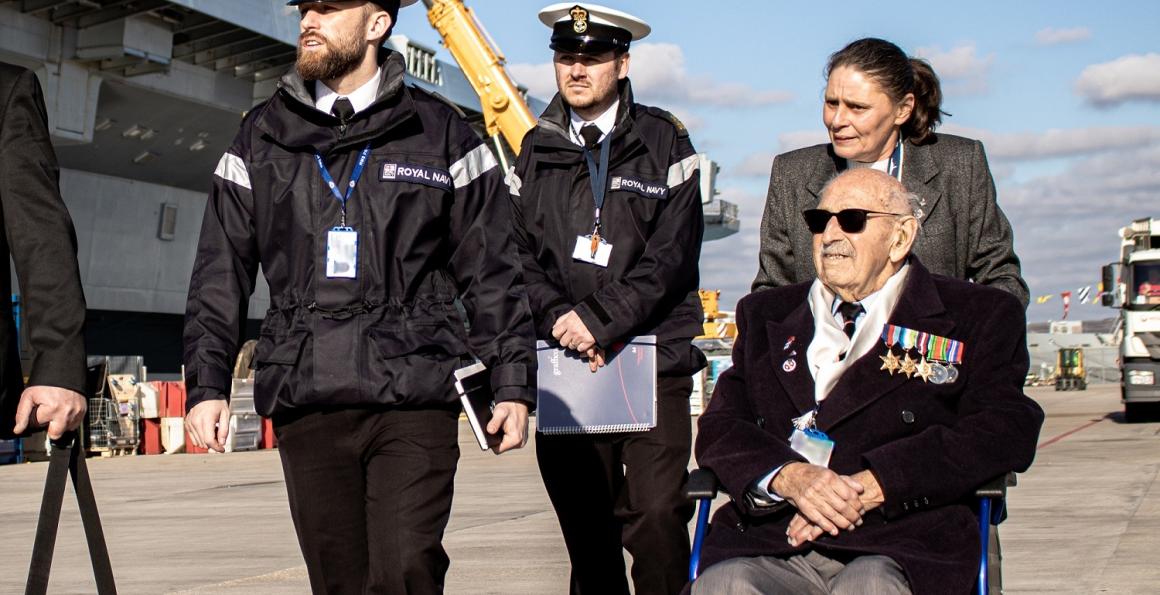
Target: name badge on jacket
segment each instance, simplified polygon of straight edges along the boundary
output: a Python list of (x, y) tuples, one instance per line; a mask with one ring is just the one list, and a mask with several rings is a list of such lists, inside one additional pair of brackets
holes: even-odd
[(652, 183), (622, 176), (613, 176), (610, 182), (610, 190), (630, 191), (646, 198), (657, 200), (662, 200), (667, 199), (669, 190), (668, 186), (663, 184)]
[(380, 182), (408, 182), (421, 184), (449, 192), (453, 190), (453, 181), (449, 172), (437, 168), (419, 165), (391, 162), (382, 164), (380, 171)]

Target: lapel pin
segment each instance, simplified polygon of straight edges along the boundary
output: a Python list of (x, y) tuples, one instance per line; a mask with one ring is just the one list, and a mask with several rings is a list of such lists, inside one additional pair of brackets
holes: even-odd
[(795, 359), (787, 359), (783, 364), (782, 369), (787, 373), (792, 373), (795, 369), (796, 371), (797, 363)]
[(794, 342), (795, 340), (795, 336), (790, 336), (786, 341), (783, 347), (783, 351), (788, 351)]

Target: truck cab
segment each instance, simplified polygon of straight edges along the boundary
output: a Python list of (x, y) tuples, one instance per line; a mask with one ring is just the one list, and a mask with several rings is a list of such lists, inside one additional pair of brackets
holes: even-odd
[[(1160, 386), (1156, 383), (1160, 374), (1160, 218), (1135, 220), (1130, 226), (1121, 229), (1121, 260), (1117, 263), (1103, 267), (1104, 288), (1116, 287), (1103, 296), (1103, 305), (1119, 308), (1121, 312), (1122, 336), (1120, 343), (1120, 360), (1122, 372), (1121, 386), (1126, 420), (1138, 421), (1144, 416), (1144, 407), (1152, 403), (1160, 403)], [(1114, 270), (1117, 265), (1120, 271), (1118, 281)]]

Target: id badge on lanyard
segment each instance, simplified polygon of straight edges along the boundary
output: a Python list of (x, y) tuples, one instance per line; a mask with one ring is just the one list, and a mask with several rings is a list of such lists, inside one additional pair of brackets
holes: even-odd
[(327, 235), (326, 274), (328, 278), (342, 278), (355, 279), (357, 272), (357, 260), (358, 234), (353, 228), (340, 226), (329, 230)]
[(357, 277), (358, 232), (347, 225), (346, 218), (347, 213), (346, 205), (353, 193), (369, 159), (371, 146), (369, 142), (360, 154), (347, 187), (345, 195), (339, 191), (337, 185), (325, 164), (321, 155), (316, 152), (315, 157), (323, 179), (326, 183), (335, 199), (340, 203), (342, 211), (340, 224), (328, 231), (325, 268), (327, 277), (353, 279)]
[(794, 451), (806, 458), (809, 463), (823, 467), (828, 467), (835, 443), (829, 436), (815, 426), (815, 420), (817, 413), (817, 407), (801, 417), (792, 420), (794, 428), (789, 439), (789, 444)]
[(610, 131), (601, 142), (599, 168), (587, 146), (583, 150), (588, 169), (595, 208), (594, 213), (594, 225), (591, 234), (577, 236), (572, 257), (576, 260), (603, 267), (608, 267), (610, 260), (613, 246), (602, 237), (601, 216), (608, 188), (608, 178), (610, 143), (612, 132)]

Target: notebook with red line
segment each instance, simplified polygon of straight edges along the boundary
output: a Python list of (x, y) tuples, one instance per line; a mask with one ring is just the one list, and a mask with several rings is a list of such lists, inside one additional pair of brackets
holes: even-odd
[(651, 430), (656, 424), (657, 370), (656, 336), (631, 337), (626, 343), (614, 346), (606, 352), (606, 365), (595, 373), (591, 372), (588, 362), (578, 353), (541, 341), (537, 341), (538, 381), (536, 419), (537, 431), (544, 434), (595, 434)]

